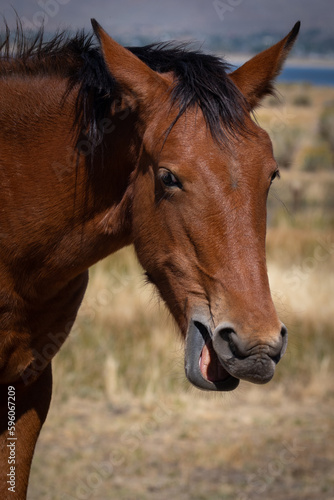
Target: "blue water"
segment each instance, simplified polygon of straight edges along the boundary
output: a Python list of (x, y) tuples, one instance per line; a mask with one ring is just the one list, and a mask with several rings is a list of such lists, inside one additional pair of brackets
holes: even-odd
[(330, 67), (292, 67), (287, 66), (283, 70), (277, 79), (277, 81), (281, 82), (290, 83), (309, 83), (314, 85), (325, 86), (334, 86), (334, 68)]

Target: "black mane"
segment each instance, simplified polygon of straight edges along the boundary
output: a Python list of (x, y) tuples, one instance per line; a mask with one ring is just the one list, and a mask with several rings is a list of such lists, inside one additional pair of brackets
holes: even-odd
[[(5, 35), (0, 41), (0, 77), (9, 77), (14, 74), (33, 75), (57, 75), (68, 79), (70, 91), (78, 85), (77, 111), (81, 129), (93, 144), (99, 143), (99, 122), (109, 116), (111, 106), (116, 96), (116, 81), (106, 67), (100, 48), (96, 43), (94, 35), (87, 35), (82, 31), (72, 36), (64, 32), (58, 33), (50, 40), (46, 40), (42, 29), (32, 38), (28, 39), (19, 23), (13, 41), (7, 25)], [(228, 135), (245, 130), (244, 120), (246, 105), (244, 98), (227, 74), (230, 69), (229, 65), (217, 57), (194, 50), (190, 50), (188, 45), (170, 42), (153, 44), (142, 47), (127, 47), (131, 51), (155, 71), (162, 73), (173, 71), (178, 79), (172, 93), (173, 105), (178, 105), (179, 111), (177, 119), (190, 107), (199, 106), (213, 137), (219, 141), (225, 142)]]

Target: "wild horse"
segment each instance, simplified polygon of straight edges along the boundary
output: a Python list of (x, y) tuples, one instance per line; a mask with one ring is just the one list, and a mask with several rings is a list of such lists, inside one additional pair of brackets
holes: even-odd
[(8, 29), (2, 44), (0, 63), (0, 168), (1, 190), (0, 230), (1, 234), (0, 259), (1, 278), (0, 299), (1, 472), (0, 497), (24, 499), (36, 440), (47, 414), (51, 397), (51, 361), (69, 333), (86, 289), (89, 266), (126, 245), (134, 244), (137, 255), (151, 282), (155, 284), (175, 319), (185, 340), (185, 369), (188, 379), (200, 389), (226, 391), (235, 389), (241, 378), (258, 384), (270, 381), (287, 345), (287, 330), (278, 319), (269, 290), (265, 258), (266, 200), (271, 183), (278, 173), (269, 136), (253, 121), (251, 113), (264, 95), (274, 92), (272, 84), (299, 31), (299, 22), (284, 39), (231, 72), (228, 65), (219, 58), (172, 44), (160, 44), (127, 49), (119, 45), (93, 20), (94, 35), (77, 34), (74, 38), (60, 33), (46, 43), (41, 32), (30, 43), (18, 27), (14, 46)]

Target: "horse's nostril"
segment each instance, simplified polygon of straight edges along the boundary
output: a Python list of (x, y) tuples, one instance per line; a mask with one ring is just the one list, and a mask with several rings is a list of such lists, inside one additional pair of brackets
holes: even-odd
[(281, 347), (279, 355), (279, 359), (283, 358), (282, 357), (285, 353), (287, 348), (288, 338), (288, 333), (287, 329), (284, 324), (282, 324), (281, 331)]
[(243, 357), (238, 346), (238, 336), (233, 328), (229, 325), (218, 328), (214, 334), (213, 340), (213, 344), (215, 349), (220, 356), (224, 358), (228, 357), (229, 358), (233, 357), (236, 358)]
[(218, 331), (218, 335), (225, 341), (229, 342), (230, 344), (232, 334), (235, 333), (233, 329), (229, 327), (225, 327), (227, 328), (222, 328), (222, 329)]
[(281, 331), (281, 337), (284, 339), (285, 336), (287, 336), (287, 329), (284, 324), (282, 324)]
[(225, 344), (225, 352), (227, 347), (230, 352), (235, 358), (239, 359), (243, 359), (248, 356), (247, 350), (243, 344), (242, 340), (236, 332), (231, 326), (227, 326), (220, 329), (217, 334), (221, 340), (220, 345)]

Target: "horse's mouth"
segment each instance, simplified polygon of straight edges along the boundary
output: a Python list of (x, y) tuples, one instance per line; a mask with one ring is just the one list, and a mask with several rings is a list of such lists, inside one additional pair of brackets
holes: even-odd
[(220, 391), (230, 391), (235, 389), (239, 385), (239, 380), (228, 373), (222, 365), (213, 347), (211, 338), (208, 332), (201, 323), (193, 321), (187, 333), (185, 357), (185, 367), (186, 375), (189, 381), (198, 388), (203, 390)]

